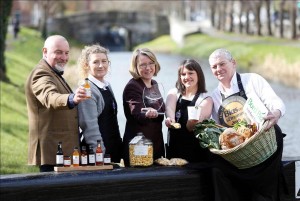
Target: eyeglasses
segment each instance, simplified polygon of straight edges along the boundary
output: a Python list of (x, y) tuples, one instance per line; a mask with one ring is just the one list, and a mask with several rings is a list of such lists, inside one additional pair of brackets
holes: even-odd
[(139, 65), (139, 68), (144, 69), (145, 69), (149, 66), (151, 68), (155, 67), (155, 63), (153, 62), (151, 62), (147, 64), (145, 63)]

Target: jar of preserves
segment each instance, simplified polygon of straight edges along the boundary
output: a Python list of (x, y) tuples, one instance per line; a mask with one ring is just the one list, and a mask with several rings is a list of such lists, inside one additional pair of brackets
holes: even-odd
[(138, 133), (137, 136), (132, 139), (129, 144), (129, 153), (130, 167), (139, 166), (145, 167), (150, 166), (153, 164), (153, 145), (152, 141), (146, 138), (145, 137), (142, 133)]

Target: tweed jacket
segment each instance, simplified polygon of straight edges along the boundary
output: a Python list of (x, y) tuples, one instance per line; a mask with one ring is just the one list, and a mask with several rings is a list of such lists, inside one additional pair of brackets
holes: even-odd
[(28, 164), (31, 165), (45, 165), (43, 164), (56, 165), (56, 159), (57, 145), (59, 141), (61, 141), (64, 155), (71, 155), (75, 146), (79, 146), (78, 121), (77, 107), (70, 110), (67, 103), (69, 95), (72, 91), (62, 78), (52, 70), (52, 69), (42, 58), (37, 65), (32, 71), (28, 77), (25, 87), (28, 115), (29, 127), (28, 150)]

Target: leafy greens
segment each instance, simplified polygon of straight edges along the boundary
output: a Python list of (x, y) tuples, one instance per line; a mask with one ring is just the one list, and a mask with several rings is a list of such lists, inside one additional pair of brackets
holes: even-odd
[(211, 148), (220, 149), (219, 138), (220, 134), (227, 128), (216, 124), (214, 120), (210, 119), (206, 119), (196, 124), (194, 129), (194, 133), (197, 139), (199, 139), (201, 147), (204, 148)]

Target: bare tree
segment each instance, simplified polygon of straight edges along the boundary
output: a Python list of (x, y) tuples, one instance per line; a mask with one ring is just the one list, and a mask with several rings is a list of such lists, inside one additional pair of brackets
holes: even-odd
[(256, 1), (255, 3), (254, 1), (255, 13), (255, 19), (257, 31), (257, 35), (261, 36), (262, 35), (261, 30), (261, 14), (260, 16), (261, 11), (262, 1)]
[(217, 5), (218, 20), (217, 29), (220, 30), (225, 31), (226, 19), (226, 9), (227, 1), (219, 1)]
[(243, 19), (241, 18), (243, 18), (244, 8), (245, 7), (243, 3), (243, 0), (240, 0), (240, 5), (239, 20), (239, 33), (242, 33), (243, 31), (243, 27), (244, 27), (243, 23)]
[(5, 58), (4, 53), (6, 48), (5, 44), (7, 31), (8, 21), (10, 15), (13, 2), (13, 0), (9, 0), (5, 1), (0, 1), (0, 43), (0, 80), (5, 81), (9, 81), (7, 76), (6, 75), (6, 71)]
[(285, 0), (281, 0), (280, 5), (280, 13), (279, 11), (280, 15), (280, 38), (284, 38), (284, 26), (283, 22), (284, 18), (284, 8)]
[(247, 34), (251, 34), (250, 29), (250, 15), (251, 7), (249, 3), (250, 2), (245, 2), (246, 6), (246, 32)]
[(296, 23), (297, 13), (297, 1), (295, 0), (289, 2), (290, 6), (289, 4), (290, 15), (291, 31), (291, 39), (296, 39), (297, 37), (297, 27)]
[(229, 6), (229, 32), (233, 32), (234, 30), (234, 21), (233, 23), (234, 19), (234, 15), (233, 17), (234, 12), (233, 8), (234, 4), (234, 1), (230, 1), (227, 3), (231, 4)]
[(210, 11), (211, 9), (210, 18), (212, 26), (213, 27), (217, 26), (216, 25), (215, 21), (216, 9), (216, 4), (217, 6), (216, 0), (213, 0), (209, 2), (210, 4)]
[(267, 32), (268, 36), (272, 36), (273, 35), (272, 33), (271, 22), (272, 24), (271, 19), (271, 13), (270, 9), (271, 5), (271, 0), (265, 0), (266, 4), (267, 20)]

